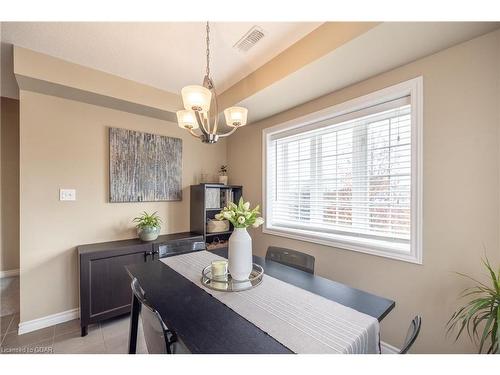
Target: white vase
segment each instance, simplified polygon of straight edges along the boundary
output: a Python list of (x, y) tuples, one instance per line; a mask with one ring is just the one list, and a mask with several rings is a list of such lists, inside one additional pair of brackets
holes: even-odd
[(229, 271), (233, 279), (241, 281), (243, 280), (247, 280), (252, 270), (252, 240), (246, 229), (247, 228), (235, 228), (229, 239), (228, 261)]
[(228, 181), (228, 176), (226, 175), (219, 175), (219, 183), (222, 184), (227, 185)]

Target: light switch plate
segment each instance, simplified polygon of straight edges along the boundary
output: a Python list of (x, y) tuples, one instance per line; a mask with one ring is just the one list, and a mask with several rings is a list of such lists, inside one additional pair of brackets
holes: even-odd
[(60, 189), (60, 201), (75, 201), (76, 199), (76, 190), (74, 189)]

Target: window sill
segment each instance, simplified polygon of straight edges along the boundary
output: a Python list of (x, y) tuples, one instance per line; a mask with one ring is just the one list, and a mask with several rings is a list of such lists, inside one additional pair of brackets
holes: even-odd
[(273, 226), (266, 226), (262, 228), (263, 233), (273, 235), (309, 242), (341, 249), (359, 252), (391, 259), (422, 265), (422, 259), (409, 251), (402, 249), (401, 245), (396, 244), (385, 246), (378, 246), (370, 243), (366, 240), (346, 236), (330, 234), (318, 235), (318, 233), (305, 230), (295, 229), (291, 229)]

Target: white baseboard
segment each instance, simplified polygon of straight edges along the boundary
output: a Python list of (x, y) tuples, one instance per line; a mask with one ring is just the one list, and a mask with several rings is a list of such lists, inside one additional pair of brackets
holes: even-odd
[(399, 349), (385, 342), (381, 341), (381, 354), (397, 354), (401, 351)]
[(18, 334), (20, 335), (62, 323), (79, 318), (79, 308), (74, 309), (58, 313), (47, 316), (29, 321), (20, 323), (18, 329)]
[(19, 275), (19, 269), (14, 269), (12, 270), (0, 271), (0, 279), (10, 277), (14, 277)]

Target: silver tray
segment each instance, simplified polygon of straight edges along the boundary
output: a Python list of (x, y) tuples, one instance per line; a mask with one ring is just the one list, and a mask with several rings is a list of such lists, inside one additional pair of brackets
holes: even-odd
[(211, 264), (203, 269), (201, 281), (203, 285), (213, 290), (229, 292), (235, 292), (247, 290), (258, 286), (262, 281), (264, 273), (264, 269), (260, 265), (253, 263), (253, 268), (247, 280), (234, 280), (229, 273), (222, 277), (212, 277), (211, 270)]

